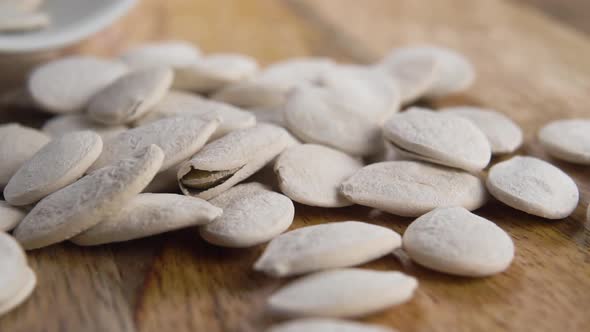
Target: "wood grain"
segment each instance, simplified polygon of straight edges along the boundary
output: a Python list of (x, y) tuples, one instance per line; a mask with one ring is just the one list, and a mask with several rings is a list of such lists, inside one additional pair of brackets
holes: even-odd
[[(590, 43), (586, 37), (531, 10), (505, 1), (469, 0), (365, 0), (219, 0), (145, 0), (128, 17), (98, 36), (68, 51), (110, 55), (140, 41), (168, 38), (186, 39), (197, 43), (207, 52), (234, 51), (256, 56), (263, 64), (289, 57), (309, 55), (331, 56), (343, 61), (366, 63), (377, 59), (392, 47), (410, 43), (433, 42), (455, 48), (464, 53), (475, 63), (479, 75), (476, 85), (465, 94), (437, 101), (432, 107), (462, 104), (480, 105), (497, 109), (510, 115), (525, 129), (526, 144), (518, 153), (536, 155), (555, 163), (575, 179), (581, 191), (580, 205), (571, 217), (560, 221), (546, 221), (492, 202), (477, 213), (496, 222), (514, 237), (517, 250), (515, 261), (507, 272), (491, 278), (473, 279), (451, 277), (420, 268), (404, 258), (386, 257), (365, 266), (369, 268), (402, 270), (417, 277), (420, 282), (419, 291), (411, 302), (366, 318), (370, 322), (385, 324), (403, 331), (585, 331), (590, 325), (590, 225), (584, 223), (584, 212), (590, 198), (589, 168), (551, 160), (544, 155), (534, 137), (538, 128), (548, 121), (564, 117), (590, 117)], [(79, 248), (67, 243), (31, 252), (28, 257), (40, 280), (37, 290), (24, 305), (0, 320), (0, 331), (22, 332), (51, 331), (261, 331), (274, 320), (264, 313), (264, 302), (268, 294), (285, 282), (253, 273), (251, 266), (263, 249), (233, 250), (216, 248), (201, 241), (195, 230), (185, 230), (141, 240), (95, 248)], [(328, 221), (349, 220), (369, 221), (402, 232), (411, 220), (358, 207), (338, 209), (320, 209), (297, 205), (294, 228)]]
[(586, 0), (569, 0), (565, 1), (545, 0), (515, 0), (524, 4), (532, 6), (539, 9), (548, 15), (559, 20), (560, 21), (577, 29), (586, 33), (590, 33), (590, 21), (588, 15), (590, 12), (590, 2)]

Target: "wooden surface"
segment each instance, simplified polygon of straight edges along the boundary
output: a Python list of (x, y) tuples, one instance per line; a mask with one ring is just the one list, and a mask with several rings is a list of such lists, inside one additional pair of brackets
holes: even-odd
[(537, 8), (543, 11), (550, 16), (559, 20), (575, 28), (588, 34), (590, 34), (590, 1), (586, 0), (514, 0)]
[[(264, 63), (295, 56), (312, 55), (331, 56), (343, 61), (366, 63), (374, 60), (394, 46), (410, 43), (434, 42), (458, 49), (474, 61), (479, 74), (476, 85), (465, 94), (437, 101), (434, 106), (465, 104), (487, 106), (506, 112), (525, 129), (526, 143), (519, 152), (547, 158), (533, 138), (537, 129), (546, 122), (563, 117), (590, 116), (590, 43), (587, 37), (528, 8), (498, 0), (364, 0), (258, 0), (143, 0), (142, 5), (120, 23), (72, 51), (106, 55), (115, 53), (131, 44), (149, 39), (176, 38), (197, 42), (206, 52), (235, 51), (254, 56)], [(266, 297), (285, 281), (267, 278), (252, 271), (251, 266), (264, 247), (242, 250), (221, 249), (205, 244), (193, 228), (142, 240), (94, 248), (79, 248), (68, 243), (30, 252), (30, 263), (38, 275), (39, 285), (32, 297), (21, 307), (0, 319), (0, 332), (70, 331), (195, 331), (202, 332), (231, 331), (261, 331), (273, 321), (263, 310)], [(369, 322), (385, 324), (405, 331), (589, 331), (590, 321), (590, 225), (584, 221), (585, 209), (590, 198), (590, 168), (550, 160), (576, 179), (581, 193), (580, 205), (571, 217), (560, 221), (548, 221), (519, 212), (494, 201), (477, 212), (491, 219), (512, 235), (516, 245), (516, 257), (508, 272), (491, 278), (473, 279), (452, 277), (426, 270), (391, 255), (365, 266), (369, 268), (402, 270), (417, 277), (421, 285), (411, 302), (365, 318)], [(327, 210), (296, 205), (297, 216), (293, 227), (347, 219), (370, 221), (402, 232), (412, 219), (377, 213), (361, 207)]]

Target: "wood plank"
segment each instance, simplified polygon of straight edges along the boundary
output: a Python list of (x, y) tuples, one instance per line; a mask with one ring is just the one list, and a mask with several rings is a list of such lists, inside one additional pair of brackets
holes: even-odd
[[(535, 131), (547, 121), (563, 117), (589, 116), (590, 66), (590, 44), (584, 36), (550, 21), (544, 16), (504, 1), (468, 0), (417, 1), (355, 0), (222, 0), (218, 1), (194, 0), (144, 0), (130, 16), (98, 36), (68, 51), (107, 55), (115, 54), (129, 45), (143, 41), (170, 38), (186, 39), (197, 43), (207, 52), (240, 52), (254, 56), (264, 64), (288, 57), (308, 55), (332, 56), (342, 61), (365, 63), (375, 60), (392, 47), (409, 43), (434, 42), (458, 49), (475, 62), (479, 76), (476, 85), (465, 94), (437, 101), (433, 106), (471, 104), (493, 107), (510, 115), (525, 129), (526, 145), (518, 152), (546, 157), (534, 139)], [(286, 281), (267, 278), (250, 270), (263, 248), (232, 250), (216, 248), (203, 242), (193, 230), (184, 230), (143, 240), (94, 248), (80, 248), (67, 244), (31, 252), (30, 259), (40, 279), (39, 287), (28, 302), (0, 320), (0, 331), (260, 331), (274, 321), (264, 313), (264, 302), (268, 294)], [(573, 216), (562, 221), (545, 221), (493, 202), (477, 212), (495, 221), (513, 236), (517, 249), (516, 259), (507, 273), (484, 279), (456, 278), (433, 272), (390, 256), (366, 265), (367, 268), (402, 270), (419, 278), (421, 287), (411, 302), (369, 317), (365, 320), (395, 327), (402, 331), (480, 331), (484, 330), (527, 331), (579, 331), (590, 326), (590, 318), (585, 311), (590, 305), (590, 226), (584, 223), (584, 210), (590, 197), (588, 168), (550, 160), (575, 178), (581, 190), (581, 203)], [(297, 205), (294, 228), (328, 221), (349, 220), (369, 221), (402, 232), (411, 220), (362, 208), (322, 209)]]
[(583, 0), (553, 1), (555, 0), (515, 0), (517, 1), (533, 7), (537, 8), (553, 18), (557, 19), (561, 22), (571, 26), (586, 33), (590, 33), (590, 20), (588, 20), (588, 13), (590, 13), (590, 2)]

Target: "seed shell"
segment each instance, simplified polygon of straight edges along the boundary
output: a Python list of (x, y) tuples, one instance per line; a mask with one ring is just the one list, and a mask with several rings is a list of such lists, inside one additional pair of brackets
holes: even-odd
[(357, 221), (343, 221), (300, 228), (286, 233), (272, 240), (262, 255), (254, 265), (254, 269), (275, 277), (283, 277), (332, 268), (347, 267), (365, 263), (391, 253), (395, 249), (401, 246), (401, 237), (395, 232), (387, 228)]
[(294, 206), (290, 199), (283, 195), (269, 190), (259, 183), (248, 183), (238, 185), (213, 198), (210, 203), (223, 209), (223, 214), (212, 222), (200, 228), (200, 234), (206, 241), (218, 246), (239, 248), (255, 246), (269, 241), (288, 229), (294, 219)]
[(103, 220), (102, 222), (71, 239), (76, 244), (85, 246), (126, 241), (145, 237), (192, 226), (197, 226), (209, 223), (221, 215), (222, 210), (203, 200), (176, 194), (160, 194), (144, 193), (136, 196), (127, 203), (120, 212), (111, 218)]
[(434, 270), (460, 276), (481, 277), (497, 274), (507, 269), (514, 258), (514, 245), (509, 235), (491, 221), (473, 214), (461, 207), (449, 207), (447, 208), (438, 208), (420, 217), (410, 224), (403, 235), (403, 243), (404, 249), (411, 259), (420, 264)]
[(322, 317), (335, 318), (360, 317), (383, 310), (410, 300), (418, 284), (416, 279), (400, 272), (375, 271), (360, 269), (337, 269), (317, 273), (295, 280), (277, 291), (268, 299), (268, 306), (271, 312), (282, 316), (295, 317)]
[(145, 188), (159, 170), (164, 158), (164, 153), (159, 147), (152, 145), (139, 151), (134, 155), (124, 158), (110, 165), (97, 170), (70, 185), (63, 188), (51, 194), (38, 203), (18, 226), (14, 231), (14, 235), (24, 248), (28, 250), (43, 247), (66, 240), (94, 226), (100, 222), (112, 218), (134, 197)]

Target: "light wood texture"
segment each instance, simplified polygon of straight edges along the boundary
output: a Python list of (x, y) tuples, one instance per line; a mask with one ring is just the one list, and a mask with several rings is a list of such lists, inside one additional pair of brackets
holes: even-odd
[[(434, 106), (466, 104), (495, 108), (508, 114), (525, 129), (526, 145), (518, 152), (546, 158), (535, 139), (537, 128), (551, 120), (566, 117), (590, 117), (590, 43), (586, 37), (530, 9), (499, 0), (365, 0), (219, 0), (144, 0), (133, 13), (109, 30), (69, 51), (106, 55), (115, 54), (129, 45), (146, 40), (169, 38), (185, 39), (198, 43), (206, 52), (235, 51), (255, 56), (264, 64), (288, 57), (308, 55), (331, 56), (343, 61), (366, 63), (378, 58), (392, 47), (410, 43), (433, 42), (454, 48), (466, 54), (475, 63), (479, 75), (476, 85), (465, 94), (437, 101)], [(261, 331), (274, 320), (264, 312), (265, 297), (285, 281), (268, 278), (252, 271), (251, 266), (264, 247), (245, 250), (219, 249), (204, 243), (195, 230), (185, 230), (146, 239), (95, 248), (82, 248), (65, 244), (30, 252), (29, 259), (39, 278), (39, 285), (32, 297), (20, 308), (0, 319), (0, 331), (22, 332), (51, 331), (203, 331)], [(513, 236), (517, 250), (515, 261), (507, 272), (490, 278), (474, 279), (452, 277), (423, 269), (402, 258), (386, 257), (364, 266), (368, 268), (402, 270), (417, 277), (421, 284), (412, 302), (366, 318), (370, 322), (388, 325), (406, 331), (586, 331), (590, 326), (590, 224), (584, 222), (585, 209), (590, 198), (589, 168), (550, 160), (573, 177), (579, 185), (581, 196), (579, 207), (571, 217), (560, 221), (548, 221), (522, 213), (493, 201), (476, 213), (494, 221)], [(356, 207), (332, 210), (297, 206), (294, 228), (328, 221), (363, 220), (389, 227), (401, 233), (411, 220)]]

